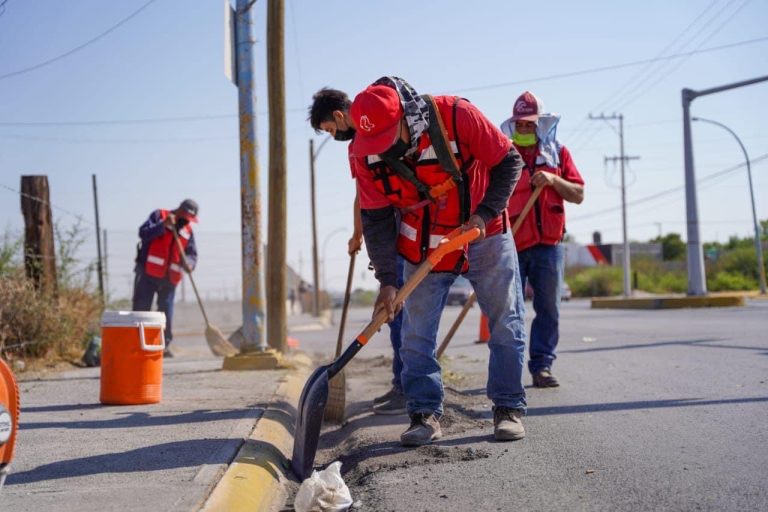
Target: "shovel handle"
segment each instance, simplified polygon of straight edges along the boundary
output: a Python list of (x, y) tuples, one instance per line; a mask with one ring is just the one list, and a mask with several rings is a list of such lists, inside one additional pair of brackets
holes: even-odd
[[(462, 232), (462, 228), (458, 228), (446, 236), (432, 253), (414, 272), (397, 294), (394, 301), (395, 306), (402, 304), (413, 291), (445, 255), (476, 239), (480, 234), (480, 230), (475, 228)], [(372, 320), (356, 338), (354, 342), (347, 347), (342, 354), (333, 361), (327, 368), (327, 374), (329, 379), (335, 376), (367, 343), (376, 333), (386, 321), (388, 316), (386, 310), (381, 309)]]
[(511, 229), (513, 235), (516, 233), (520, 226), (532, 207), (534, 203), (540, 194), (544, 187), (540, 185), (540, 187), (535, 188), (517, 219), (515, 223)]
[[(418, 267), (396, 295), (394, 302), (396, 306), (402, 304), (413, 291), (445, 255), (463, 246), (476, 239), (480, 234), (480, 230), (476, 228), (461, 232), (461, 228), (457, 228), (446, 236), (422, 264)], [(373, 319), (356, 339), (364, 346), (368, 341), (380, 328), (386, 322), (388, 314), (383, 308)]]

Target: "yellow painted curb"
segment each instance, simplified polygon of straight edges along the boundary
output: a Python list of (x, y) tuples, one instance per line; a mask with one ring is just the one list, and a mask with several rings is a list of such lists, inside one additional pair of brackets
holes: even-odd
[(251, 512), (273, 510), (280, 506), (285, 499), (284, 487), (293, 445), (296, 408), (302, 390), (309, 373), (310, 361), (306, 356), (298, 355), (291, 362), (295, 370), (288, 375), (278, 388), (274, 398), (262, 416), (257, 422), (256, 426), (201, 509), (202, 511)]
[(662, 297), (622, 298), (592, 298), (591, 303), (591, 309), (665, 309), (688, 308), (715, 307), (739, 307), (745, 305), (745, 298), (743, 294), (695, 296), (686, 296), (674, 297), (670, 296)]

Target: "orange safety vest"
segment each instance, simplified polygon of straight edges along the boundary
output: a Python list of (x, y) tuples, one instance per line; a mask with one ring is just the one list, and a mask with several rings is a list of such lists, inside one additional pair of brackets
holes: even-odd
[[(472, 158), (465, 161), (460, 152), (454, 129), (455, 107), (460, 98), (441, 96), (434, 98), (451, 150), (459, 165), (456, 176), (448, 172), (439, 160), (447, 158), (445, 154), (439, 154), (433, 144), (430, 132), (425, 132), (420, 139), (414, 162), (399, 161), (412, 173), (410, 177), (397, 170), (403, 168), (400, 164), (394, 169), (379, 156), (371, 155), (365, 158), (365, 167), (374, 174), (373, 183), (400, 212), (400, 224), (397, 242), (398, 251), (409, 263), (420, 264), (435, 249), (442, 238), (468, 219), (470, 202), (467, 170), (473, 162)], [(465, 247), (447, 254), (432, 271), (462, 273), (468, 269)], [(432, 130), (438, 124), (431, 118)]]
[[(520, 226), (514, 234), (515, 244), (518, 252), (539, 244), (550, 245), (557, 245), (563, 238), (565, 226), (565, 213), (563, 197), (552, 187), (546, 186), (542, 191)], [(509, 201), (507, 209), (511, 224), (514, 225), (533, 191), (530, 181), (532, 175), (539, 170), (562, 176), (562, 167), (553, 168), (545, 164), (538, 164), (539, 157), (537, 153), (537, 164), (533, 170), (527, 163)]]
[[(170, 282), (174, 285), (181, 281), (182, 277), (181, 256), (174, 240), (172, 232), (166, 229), (164, 234), (152, 240), (149, 245), (147, 254), (147, 258), (144, 269), (146, 274), (152, 277), (159, 278), (164, 278), (167, 276)], [(192, 234), (192, 230), (189, 224), (179, 230), (179, 239), (183, 249), (185, 249)], [(163, 221), (171, 213), (167, 210), (160, 210), (160, 217)]]

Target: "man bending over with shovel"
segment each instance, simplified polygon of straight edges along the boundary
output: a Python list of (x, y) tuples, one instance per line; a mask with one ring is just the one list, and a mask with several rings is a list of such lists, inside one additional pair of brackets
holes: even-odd
[[(172, 329), (173, 307), (176, 286), (182, 280), (183, 270), (190, 271), (194, 268), (197, 258), (197, 251), (191, 224), (197, 222), (198, 204), (191, 199), (186, 199), (174, 210), (160, 209), (153, 211), (139, 229), (140, 242), (136, 262), (132, 309), (136, 311), (150, 311), (156, 293), (158, 309), (166, 315), (166, 328), (165, 333), (166, 349), (163, 357), (174, 357), (168, 346), (173, 338)], [(181, 256), (174, 238), (174, 230), (178, 233), (178, 237), (190, 268), (183, 268), (184, 260)]]
[[(349, 154), (352, 159), (351, 151), (355, 130), (352, 126), (349, 110), (351, 102), (347, 94), (340, 90), (329, 88), (323, 88), (313, 95), (313, 102), (309, 110), (309, 120), (312, 127), (316, 132), (325, 131), (338, 141), (349, 141)], [(406, 411), (405, 400), (400, 377), (402, 369), (402, 360), (400, 356), (402, 314), (398, 314), (389, 324), (391, 345), (393, 349), (393, 370), (392, 387), (387, 393), (373, 399), (373, 410), (375, 414), (390, 415), (404, 414)], [(353, 234), (348, 243), (348, 251), (350, 256), (359, 252), (362, 246), (362, 229), (359, 194), (356, 194), (353, 214), (354, 220), (354, 229)], [(403, 263), (402, 259), (398, 258), (397, 280), (398, 287), (402, 285), (402, 271)]]
[(525, 342), (523, 299), (515, 247), (502, 213), (521, 172), (522, 159), (509, 140), (470, 103), (458, 97), (418, 95), (404, 80), (394, 77), (383, 77), (356, 96), (349, 110), (356, 133), (352, 146), (352, 163), (358, 189), (365, 242), (381, 286), (373, 315), (385, 308), (391, 321), (396, 313), (394, 300), (397, 292), (397, 253), (406, 260), (404, 276), (407, 280), (446, 234), (458, 227), (480, 229), (481, 236), (469, 246), (447, 254), (404, 302), (401, 355), (404, 367), (401, 377), (411, 424), (401, 436), (403, 446), (421, 446), (442, 436), (439, 419), (443, 412), (443, 391), (440, 365), (436, 358), (436, 334), (449, 289), (459, 273), (464, 273), (474, 287), (481, 309), (488, 315), (491, 334), (487, 394), (494, 404), (494, 435), (497, 440), (516, 440), (526, 436), (521, 420), (527, 408), (522, 376)]

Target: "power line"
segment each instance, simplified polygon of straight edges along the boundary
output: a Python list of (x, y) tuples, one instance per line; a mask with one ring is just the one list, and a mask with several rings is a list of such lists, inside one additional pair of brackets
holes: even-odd
[(83, 49), (93, 43), (101, 39), (132, 19), (157, 0), (150, 0), (138, 9), (105, 31), (82, 44), (66, 52), (42, 62), (19, 70), (0, 75), (0, 80), (24, 74), (41, 68), (63, 59)]
[[(684, 188), (683, 185), (664, 190), (627, 203), (627, 206), (635, 206), (647, 202), (678, 192)], [(711, 174), (696, 181), (698, 186), (707, 181), (715, 179), (746, 166), (746, 163), (741, 163), (726, 169)], [(595, 217), (621, 209), (620, 205), (570, 218), (568, 222), (575, 222)], [(764, 160), (768, 159), (768, 153), (750, 160), (752, 164), (758, 163)]]
[[(600, 67), (565, 73), (514, 81), (460, 89), (454, 89), (450, 92), (463, 92), (504, 87), (532, 82), (552, 80), (602, 72), (640, 65), (661, 60), (675, 59), (697, 54), (722, 50), (740, 46), (768, 41), (768, 36), (709, 48), (657, 58), (647, 59), (609, 66)], [(118, 125), (168, 123), (180, 123), (194, 121), (203, 121), (236, 118), (237, 114), (219, 114), (197, 115), (157, 118), (117, 119), (107, 120), (77, 121), (45, 121), (23, 122), (0, 122), (0, 126), (79, 126), (102, 125)], [(306, 112), (306, 106), (287, 109), (288, 113)], [(644, 125), (680, 122), (675, 120), (651, 122)], [(261, 111), (258, 115), (266, 115), (268, 111)], [(591, 110), (599, 110), (598, 107)]]
[(664, 56), (618, 64), (587, 69), (578, 71), (550, 75), (507, 82), (457, 89), (453, 89), (449, 92), (468, 92), (505, 87), (524, 84), (532, 82), (539, 82), (596, 73), (636, 66), (653, 62), (677, 59), (683, 58), (698, 54), (722, 50), (740, 46), (767, 41), (768, 37), (762, 37), (749, 40), (697, 50)]
[(30, 195), (3, 184), (0, 184), (0, 188), (2, 188), (30, 199), (38, 202), (42, 204), (51, 206), (52, 208), (72, 216), (81, 221), (92, 225), (96, 225), (95, 224), (82, 216), (81, 214), (77, 214), (54, 204), (46, 201), (36, 196)]
[[(23, 122), (0, 122), (0, 126), (34, 127), (77, 126), (116, 125), (149, 124), (180, 123), (195, 121), (204, 121), (228, 119), (236, 119), (239, 115), (234, 113), (232, 114), (213, 114), (156, 118), (117, 119), (111, 120), (69, 121), (45, 121)], [(306, 107), (286, 109), (288, 113), (306, 112)], [(269, 111), (259, 111), (259, 115), (267, 115)]]
[[(702, 43), (691, 51), (681, 54), (679, 52), (693, 43), (704, 30), (714, 21), (720, 18), (720, 15), (736, 0), (731, 0), (702, 25), (697, 31), (678, 47), (678, 53), (683, 58), (678, 64), (674, 64), (670, 72), (662, 73), (657, 80), (643, 88), (644, 84), (660, 71), (665, 69), (670, 60), (670, 56), (659, 56), (653, 60), (653, 64), (662, 63), (653, 69), (648, 65), (649, 72), (636, 74), (610, 97), (592, 110), (620, 110), (636, 100), (661, 81), (670, 76), (670, 73), (696, 52), (700, 51)], [(574, 139), (581, 139), (576, 147), (572, 147), (577, 144), (573, 139), (569, 141), (569, 145), (576, 151), (591, 141), (601, 128), (590, 131), (586, 130), (576, 135)], [(747, 3), (741, 5), (727, 20), (716, 29), (705, 37), (703, 41), (708, 41), (726, 25)], [(675, 40), (676, 41), (686, 32), (698, 22), (714, 4), (710, 4)], [(628, 85), (635, 85), (628, 91), (624, 91)], [(674, 43), (673, 40), (662, 53)], [(631, 98), (627, 99), (631, 93), (636, 95)], [(581, 126), (587, 121), (582, 119)]]

